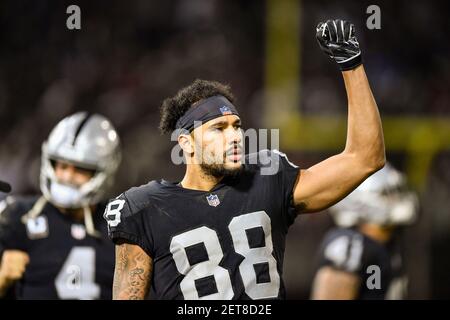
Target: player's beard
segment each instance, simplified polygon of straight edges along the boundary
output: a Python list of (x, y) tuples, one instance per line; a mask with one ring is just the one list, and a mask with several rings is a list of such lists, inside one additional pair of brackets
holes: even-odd
[(203, 152), (205, 152), (204, 157), (207, 153), (207, 155), (200, 163), (200, 167), (206, 176), (211, 176), (217, 178), (234, 178), (238, 176), (242, 172), (243, 168), (242, 162), (239, 166), (234, 166), (228, 169), (224, 163), (228, 157), (238, 153), (238, 154), (242, 155), (242, 146), (239, 144), (235, 144), (227, 150), (222, 154), (220, 159), (215, 155), (221, 151), (215, 150), (209, 154), (207, 149)]
[(240, 167), (232, 168), (226, 168), (224, 164), (211, 164), (202, 163), (200, 166), (203, 172), (207, 175), (212, 176), (216, 178), (223, 178), (227, 177), (234, 178), (238, 176), (242, 171), (243, 169), (243, 165), (238, 166)]

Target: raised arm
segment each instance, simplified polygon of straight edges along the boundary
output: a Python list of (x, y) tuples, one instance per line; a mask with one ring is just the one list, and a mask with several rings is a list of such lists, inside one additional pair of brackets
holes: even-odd
[(113, 300), (144, 300), (146, 297), (150, 288), (151, 277), (152, 273), (152, 259), (142, 248), (136, 245), (125, 243), (116, 245), (116, 259), (113, 288)]
[[(339, 20), (335, 22), (324, 24), (318, 30), (318, 36), (322, 49), (331, 56), (341, 67), (348, 99), (348, 124), (346, 145), (344, 151), (300, 172), (299, 178), (294, 189), (294, 203), (300, 208), (301, 212), (313, 212), (322, 210), (336, 203), (348, 194), (369, 176), (383, 167), (385, 162), (385, 153), (383, 133), (380, 117), (376, 103), (371, 91), (364, 68), (361, 64), (359, 45), (354, 36), (352, 26)], [(333, 25), (336, 29), (327, 33), (323, 26), (327, 24), (331, 31)], [(323, 41), (321, 35), (328, 39)], [(327, 47), (330, 52), (326, 51)]]

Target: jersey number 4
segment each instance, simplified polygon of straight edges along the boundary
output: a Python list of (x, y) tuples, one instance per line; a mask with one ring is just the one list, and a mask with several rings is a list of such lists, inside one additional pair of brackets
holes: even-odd
[(61, 270), (55, 280), (55, 286), (60, 299), (78, 299), (87, 300), (100, 298), (100, 286), (94, 282), (95, 274), (95, 250), (91, 247), (74, 247), (70, 252)]
[[(181, 290), (185, 299), (220, 299), (225, 300), (233, 298), (234, 294), (229, 271), (219, 265), (224, 255), (216, 231), (205, 226), (188, 231), (174, 237), (171, 242), (170, 249), (178, 271), (185, 276), (180, 284)], [(239, 254), (245, 258), (238, 267), (245, 289), (246, 294), (253, 299), (275, 298), (279, 295), (280, 281), (276, 261), (272, 254), (273, 249), (270, 218), (263, 210), (238, 216), (233, 218), (228, 226), (235, 250)], [(199, 244), (203, 244), (208, 256), (208, 260), (191, 264), (185, 249)], [(265, 245), (254, 247), (250, 245), (247, 231), (256, 228), (263, 228)], [(215, 293), (200, 296), (196, 286), (207, 278), (215, 282), (216, 288)], [(257, 278), (257, 268), (263, 266), (268, 270), (270, 280), (258, 283)]]

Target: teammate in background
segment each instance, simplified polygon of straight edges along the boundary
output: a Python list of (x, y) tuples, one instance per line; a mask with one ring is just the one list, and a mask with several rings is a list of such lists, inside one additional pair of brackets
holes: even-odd
[(343, 198), (369, 176), (384, 166), (385, 157), (384, 144), (380, 117), (361, 60), (361, 54), (352, 24), (339, 20), (330, 20), (317, 27), (317, 38), (322, 48), (341, 68), (348, 96), (349, 107), (347, 144), (344, 151), (310, 168), (301, 170), (289, 161), (285, 155), (275, 150), (265, 150), (243, 157), (242, 152), (243, 136), (239, 114), (233, 103), (234, 99), (228, 87), (216, 82), (198, 80), (163, 102), (160, 128), (165, 134), (178, 130), (178, 144), (182, 148), (186, 163), (186, 172), (180, 183), (172, 183), (165, 180), (152, 181), (146, 185), (128, 190), (109, 203), (105, 212), (111, 237), (116, 244), (116, 264), (113, 292), (114, 299), (145, 299), (150, 289), (152, 297), (159, 299), (283, 299), (285, 295), (282, 273), (286, 233), (295, 218), (294, 205), (302, 212), (315, 212), (325, 209)]
[[(1, 193), (7, 193), (11, 191), (11, 188), (9, 184), (0, 180), (0, 194), (2, 197)], [(14, 297), (13, 293), (11, 292), (10, 291), (8, 295), (2, 294), (0, 295), (0, 299), (13, 299)], [(0, 211), (1, 213), (6, 205), (6, 201), (3, 201), (3, 197), (1, 202), (0, 200)], [(1, 262), (1, 257), (4, 250), (1, 243), (0, 244), (0, 264)]]
[[(321, 245), (319, 253), (319, 267), (315, 277), (312, 293), (312, 299), (406, 299), (407, 279), (402, 261), (401, 248), (396, 237), (399, 226), (411, 224), (416, 218), (418, 205), (417, 198), (415, 194), (407, 190), (406, 180), (403, 174), (396, 170), (391, 165), (387, 164), (384, 168), (370, 177), (348, 196), (330, 209), (333, 217), (338, 227), (328, 232)], [(373, 277), (376, 271), (373, 266), (379, 267), (379, 280)]]
[(107, 187), (112, 181), (121, 159), (118, 135), (109, 120), (98, 114), (91, 115), (85, 112), (79, 112), (63, 119), (53, 130), (42, 146), (42, 159), (40, 177), (41, 196), (26, 198), (8, 197), (0, 206), (0, 245), (4, 250), (1, 255), (0, 274), (0, 294), (4, 295), (15, 282), (15, 294), (18, 299), (110, 299), (112, 289), (111, 282), (113, 278), (114, 248), (107, 236), (107, 227), (102, 217), (105, 206), (101, 201)]

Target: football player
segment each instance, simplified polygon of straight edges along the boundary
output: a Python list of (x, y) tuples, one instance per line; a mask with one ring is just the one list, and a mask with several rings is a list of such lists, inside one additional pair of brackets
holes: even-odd
[[(5, 182), (0, 180), (0, 193), (7, 193), (11, 191), (11, 188), (9, 184)], [(13, 299), (14, 297), (13, 293), (11, 291), (13, 290), (10, 290), (9, 294), (5, 295), (5, 294), (0, 292), (0, 299)], [(0, 204), (0, 212), (3, 211), (4, 207), (7, 204), (3, 201), (1, 201)], [(1, 262), (1, 257), (4, 250), (1, 243), (0, 244), (0, 264)], [(1, 275), (0, 277), (1, 279)]]
[(101, 115), (79, 112), (65, 118), (54, 128), (42, 146), (42, 158), (40, 174), (40, 187), (43, 195), (28, 198), (8, 197), (0, 206), (0, 245), (5, 250), (2, 254), (0, 268), (0, 293), (4, 294), (11, 285), (16, 283), (15, 290), (18, 299), (111, 299), (114, 257), (114, 248), (107, 236), (107, 227), (102, 215), (106, 204), (101, 202), (107, 187), (112, 181), (121, 159), (118, 135), (110, 121)]
[(283, 260), (286, 234), (295, 217), (293, 205), (303, 212), (320, 211), (339, 201), (370, 175), (383, 167), (385, 159), (383, 135), (378, 110), (361, 62), (361, 54), (352, 24), (341, 20), (331, 20), (318, 24), (317, 37), (322, 49), (340, 66), (348, 94), (349, 110), (347, 143), (344, 151), (310, 168), (301, 170), (277, 150), (262, 150), (256, 154), (242, 155), (243, 135), (238, 111), (233, 103), (234, 99), (228, 87), (216, 82), (197, 80), (163, 102), (160, 129), (167, 134), (174, 131), (186, 161), (186, 171), (182, 181), (173, 183), (162, 179), (124, 192), (108, 204), (105, 214), (111, 237), (116, 244), (116, 265), (113, 290), (113, 299), (145, 299), (151, 287), (151, 297), (159, 299), (281, 299), (286, 296), (282, 278)]
[(407, 189), (406, 180), (403, 174), (387, 163), (384, 168), (373, 175), (366, 180), (348, 196), (330, 209), (333, 217), (338, 227), (328, 232), (324, 239), (319, 251), (319, 267), (315, 277), (312, 293), (312, 299), (406, 299), (407, 278), (403, 267), (401, 251), (396, 234), (396, 229), (401, 226), (410, 224), (416, 219), (418, 204), (416, 195)]

